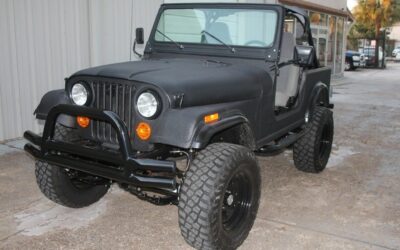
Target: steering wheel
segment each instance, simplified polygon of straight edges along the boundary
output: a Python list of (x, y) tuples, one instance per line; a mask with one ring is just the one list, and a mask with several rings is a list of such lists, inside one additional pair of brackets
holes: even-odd
[(267, 44), (265, 42), (257, 40), (252, 40), (247, 42), (246, 41), (245, 46), (256, 45), (260, 45), (260, 47), (267, 47)]

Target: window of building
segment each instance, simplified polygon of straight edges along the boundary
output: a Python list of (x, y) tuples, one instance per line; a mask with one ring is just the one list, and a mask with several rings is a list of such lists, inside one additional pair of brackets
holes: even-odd
[(287, 17), (286, 15), (284, 26), (284, 32), (293, 33), (294, 35), (295, 31), (295, 24), (296, 20), (294, 16), (290, 15), (288, 15)]
[(327, 64), (326, 60), (327, 56), (328, 30), (329, 30), (328, 21), (328, 15), (321, 13), (314, 12), (310, 12), (311, 31), (312, 31), (314, 45), (316, 49), (319, 61), (321, 66), (326, 66)]
[(338, 17), (337, 20), (337, 26), (336, 31), (337, 29), (336, 44), (336, 55), (335, 70), (335, 74), (339, 74), (342, 72), (343, 52), (343, 48), (344, 28), (344, 20), (342, 17)]
[(284, 32), (287, 32), (292, 33), (295, 37), (297, 46), (298, 45), (309, 45), (308, 40), (308, 35), (302, 23), (296, 17), (292, 15), (288, 15), (287, 17), (286, 15), (285, 21)]
[(327, 62), (326, 66), (330, 66), (332, 68), (332, 72), (336, 72), (334, 70), (336, 46), (336, 17), (334, 16), (330, 16), (329, 21), (328, 42), (327, 51), (327, 55), (326, 62)]
[(315, 12), (310, 12), (309, 16), (310, 18), (311, 25), (317, 26), (321, 26), (326, 27), (328, 24), (328, 15), (326, 14)]

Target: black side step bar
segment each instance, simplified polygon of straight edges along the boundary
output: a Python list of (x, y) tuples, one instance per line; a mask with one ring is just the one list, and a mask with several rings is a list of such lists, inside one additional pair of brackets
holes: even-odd
[(288, 147), (298, 140), (299, 139), (305, 134), (305, 130), (300, 131), (302, 132), (291, 134), (281, 139), (277, 142), (275, 144), (269, 145), (262, 147), (256, 151), (254, 152), (258, 155), (263, 156), (270, 156)]

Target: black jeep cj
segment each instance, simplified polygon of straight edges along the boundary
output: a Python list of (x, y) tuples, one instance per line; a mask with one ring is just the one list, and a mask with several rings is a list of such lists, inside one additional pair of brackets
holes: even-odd
[[(317, 173), (324, 169), (330, 155), (333, 136), (333, 121), (330, 100), (330, 69), (319, 67), (307, 17), (300, 11), (277, 5), (232, 4), (168, 4), (161, 7), (143, 54), (140, 61), (119, 63), (82, 70), (66, 79), (65, 89), (52, 91), (45, 95), (35, 112), (37, 118), (46, 121), (42, 137), (28, 131), (23, 135), (29, 142), (24, 149), (36, 159), (36, 177), (40, 190), (51, 200), (65, 206), (76, 208), (87, 206), (99, 200), (114, 182), (140, 198), (158, 205), (173, 204), (179, 206), (179, 223), (183, 237), (191, 246), (201, 249), (234, 249), (246, 239), (256, 217), (260, 196), (261, 177), (256, 155), (267, 156), (292, 146), (295, 167), (304, 172)], [(143, 44), (143, 28), (136, 30), (136, 44)]]

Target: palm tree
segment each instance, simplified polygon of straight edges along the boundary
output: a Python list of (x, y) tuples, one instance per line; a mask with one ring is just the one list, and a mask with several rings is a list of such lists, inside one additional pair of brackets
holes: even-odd
[(358, 5), (354, 9), (354, 15), (357, 23), (361, 32), (364, 31), (365, 36), (369, 33), (373, 33), (376, 40), (375, 53), (375, 66), (378, 67), (379, 63), (379, 47), (378, 43), (382, 28), (386, 28), (392, 26), (396, 21), (400, 20), (400, 8), (396, 8), (397, 6), (396, 0), (359, 0)]

